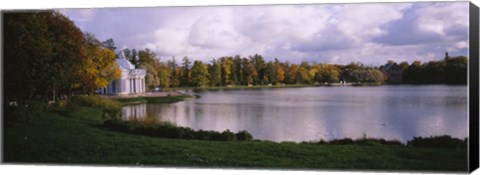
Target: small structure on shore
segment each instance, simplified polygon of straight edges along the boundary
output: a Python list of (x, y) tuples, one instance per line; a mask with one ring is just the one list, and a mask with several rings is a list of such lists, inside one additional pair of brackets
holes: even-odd
[(387, 77), (387, 82), (390, 83), (397, 84), (395, 83), (400, 83), (402, 82), (403, 72), (401, 68), (397, 63), (393, 62), (389, 62), (384, 66), (382, 70)]
[(124, 57), (123, 51), (119, 53), (119, 58), (115, 60), (121, 71), (121, 78), (114, 80), (108, 84), (106, 88), (100, 88), (98, 91), (99, 94), (122, 95), (133, 94), (137, 94), (145, 92), (145, 83), (146, 69), (136, 69), (134, 65)]

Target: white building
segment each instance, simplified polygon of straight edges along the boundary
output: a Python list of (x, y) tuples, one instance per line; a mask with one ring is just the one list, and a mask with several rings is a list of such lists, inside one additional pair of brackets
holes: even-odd
[(106, 88), (100, 88), (98, 91), (99, 94), (110, 94), (117, 95), (136, 94), (145, 92), (145, 81), (146, 69), (136, 69), (134, 65), (129, 61), (124, 56), (123, 52), (121, 52), (119, 58), (115, 60), (121, 71), (121, 79), (116, 79), (109, 83)]

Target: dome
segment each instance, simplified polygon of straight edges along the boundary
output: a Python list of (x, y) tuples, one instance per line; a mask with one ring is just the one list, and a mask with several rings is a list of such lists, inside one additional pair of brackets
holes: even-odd
[(126, 69), (135, 69), (135, 66), (129, 61), (124, 58), (118, 58), (120, 59), (116, 59), (117, 65), (118, 63), (119, 68)]

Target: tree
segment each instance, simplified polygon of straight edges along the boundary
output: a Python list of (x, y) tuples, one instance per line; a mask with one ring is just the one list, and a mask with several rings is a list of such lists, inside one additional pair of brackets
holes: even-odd
[(190, 84), (190, 69), (189, 69), (191, 62), (188, 57), (184, 57), (183, 60), (182, 67), (183, 65), (182, 72), (182, 78), (181, 82), (182, 86), (189, 86)]
[(310, 81), (310, 79), (308, 75), (308, 72), (306, 68), (301, 66), (301, 67), (298, 68), (296, 76), (296, 83), (308, 83), (306, 82)]
[(101, 43), (103, 47), (109, 49), (114, 52), (115, 52), (116, 46), (115, 48), (115, 44), (112, 38), (107, 39), (106, 41), (104, 41)]
[(298, 65), (294, 64), (292, 64), (289, 68), (287, 72), (287, 78), (288, 76), (287, 82), (292, 84), (297, 82), (297, 77)]
[(466, 57), (462, 56), (457, 56), (459, 57), (451, 57), (446, 60), (445, 71), (445, 77), (446, 83), (451, 84), (467, 84), (467, 73), (468, 67), (467, 69), (468, 64), (468, 60)]
[(67, 94), (71, 89), (79, 80), (75, 78), (76, 74), (85, 62), (85, 57), (82, 52), (83, 37), (83, 33), (76, 27), (72, 21), (57, 11), (40, 11), (42, 12), (24, 13), (11, 13), (4, 16), (5, 21), (4, 32), (6, 46), (5, 49), (5, 92), (7, 99), (31, 99), (35, 95), (39, 95), (46, 99), (49, 93), (54, 100), (58, 94)]
[(139, 67), (140, 63), (139, 65), (138, 57), (138, 54), (136, 50), (134, 48), (131, 52), (131, 56), (129, 60), (134, 66), (135, 64), (135, 67)]
[(216, 86), (220, 84), (221, 82), (221, 67), (218, 62), (214, 59), (212, 59), (211, 64), (211, 66), (209, 66), (209, 70), (210, 80), (211, 86)]
[(166, 87), (170, 87), (171, 85), (171, 76), (172, 71), (169, 66), (163, 63), (156, 63), (156, 65), (155, 67), (157, 71), (157, 74), (159, 82), (159, 86)]
[(178, 68), (177, 70), (178, 64), (176, 62), (175, 57), (171, 57), (173, 58), (167, 62), (169, 63), (167, 63), (171, 71), (170, 80), (170, 85), (174, 87), (176, 87), (180, 85), (180, 81), (178, 77), (179, 77)]
[(221, 59), (220, 57), (221, 71), (222, 84), (224, 85), (228, 85), (230, 82), (231, 71), (231, 67), (233, 63), (231, 60), (224, 57), (223, 57)]
[(265, 84), (265, 75), (266, 71), (265, 66), (265, 62), (262, 56), (258, 54), (256, 54), (252, 57), (253, 56), (249, 56), (250, 60), (250, 61), (253, 65), (257, 74), (253, 77), (252, 77), (256, 84)]
[(209, 78), (208, 67), (200, 61), (199, 60), (195, 60), (193, 65), (192, 68), (191, 73), (192, 71), (192, 77), (191, 77), (193, 85), (199, 87), (203, 87), (208, 85), (209, 81), (208, 76)]
[(247, 83), (249, 85), (254, 83), (254, 78), (258, 75), (254, 65), (251, 63), (247, 63), (247, 65), (248, 66), (244, 67), (244, 71)]
[(86, 32), (84, 40), (83, 50), (86, 57), (86, 61), (83, 65), (81, 70), (78, 72), (77, 77), (81, 80), (79, 84), (84, 93), (92, 94), (96, 89), (106, 87), (110, 81), (112, 81), (115, 79), (120, 78), (121, 74), (115, 61), (115, 53), (110, 49), (102, 47), (99, 41), (95, 38), (93, 34), (87, 33)]
[(284, 81), (285, 77), (285, 72), (280, 64), (276, 64), (275, 68), (276, 70), (276, 82), (279, 83)]
[(277, 78), (276, 73), (275, 64), (271, 61), (269, 61), (266, 65), (266, 77), (265, 75), (266, 82), (270, 83), (268, 84), (274, 83), (278, 80), (275, 79)]
[(47, 12), (42, 12), (38, 13), (4, 13), (4, 31), (3, 35), (4, 39), (4, 69), (3, 73), (4, 81), (4, 94), (7, 101), (13, 100), (30, 99), (37, 93), (44, 95), (45, 92), (41, 92), (40, 88), (44, 82), (43, 81), (46, 77), (47, 66), (50, 61), (53, 54), (52, 41), (49, 35), (51, 35), (47, 21)]

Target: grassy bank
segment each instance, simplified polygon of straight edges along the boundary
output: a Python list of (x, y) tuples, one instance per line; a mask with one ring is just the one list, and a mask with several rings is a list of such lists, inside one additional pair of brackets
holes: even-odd
[(182, 101), (189, 98), (194, 98), (193, 96), (187, 95), (183, 94), (185, 95), (171, 96), (161, 96), (141, 97), (136, 97), (128, 98), (129, 97), (118, 98), (114, 99), (119, 102), (123, 105), (141, 104), (146, 103), (173, 103), (177, 102)]
[(244, 85), (232, 86), (221, 86), (201, 87), (182, 87), (168, 88), (168, 90), (212, 90), (232, 89), (252, 89), (271, 88), (290, 88), (309, 87), (314, 87), (319, 85), (298, 84), (286, 84), (284, 85), (270, 85), (272, 86), (266, 85), (258, 85), (248, 86)]
[(194, 166), (227, 167), (274, 168), (327, 169), (373, 169), (396, 170), (428, 170), (467, 171), (467, 150), (463, 148), (422, 148), (406, 146), (375, 144), (343, 144), (279, 143), (264, 141), (210, 141), (160, 138), (114, 131), (103, 127), (105, 114), (102, 108), (81, 106), (74, 112), (61, 113), (57, 112), (37, 112), (26, 125), (9, 127), (4, 129), (4, 161), (10, 163), (52, 163), (122, 165), (186, 166), (190, 167)]

